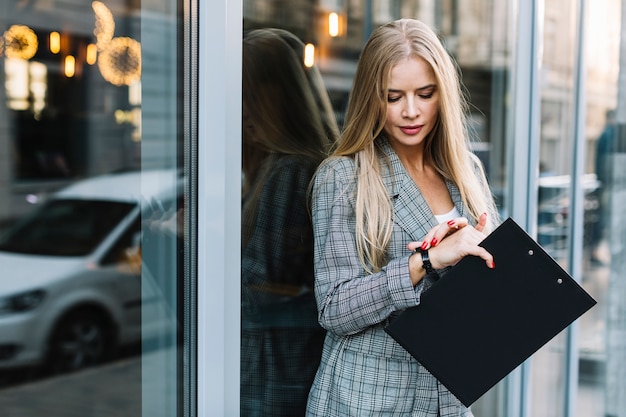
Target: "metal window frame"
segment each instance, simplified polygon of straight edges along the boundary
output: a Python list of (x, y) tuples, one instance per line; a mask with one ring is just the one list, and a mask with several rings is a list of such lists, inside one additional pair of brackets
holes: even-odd
[[(582, 274), (583, 244), (584, 236), (584, 191), (582, 181), (585, 170), (586, 139), (585, 135), (587, 119), (586, 114), (586, 90), (585, 39), (585, 0), (576, 0), (576, 31), (574, 69), (574, 80), (572, 104), (572, 120), (574, 124), (572, 139), (571, 170), (569, 191), (572, 214), (568, 219), (569, 238), (568, 255), (568, 264), (569, 272), (576, 281), (580, 282)], [(579, 365), (578, 342), (578, 322), (573, 322), (566, 331), (565, 360), (565, 380), (564, 417), (574, 417), (576, 413), (578, 388)]]
[(196, 3), (198, 32), (198, 101), (197, 158), (198, 199), (197, 224), (198, 229), (197, 284), (197, 416), (239, 416), (240, 267), (240, 231), (241, 165), (235, 161), (241, 161), (241, 62), (243, 14), (242, 3), (238, 1), (220, 0)]
[(198, 89), (196, 88), (198, 79), (198, 5), (197, 0), (182, 0), (182, 35), (183, 49), (181, 54), (183, 58), (183, 124), (182, 128), (184, 144), (184, 172), (188, 179), (185, 183), (184, 195), (189, 199), (185, 208), (184, 227), (184, 233), (186, 237), (184, 244), (184, 272), (183, 339), (182, 400), (182, 412), (185, 417), (197, 415), (197, 377), (198, 373), (197, 362), (197, 315), (198, 301), (197, 284), (198, 280), (197, 255), (198, 230), (197, 226), (198, 200), (197, 192), (198, 188), (198, 140)]
[[(516, 21), (515, 40), (516, 44), (512, 75), (513, 90), (511, 108), (507, 125), (509, 127), (507, 151), (508, 187), (507, 197), (510, 202), (507, 206), (509, 215), (532, 235), (536, 235), (537, 200), (529, 197), (535, 195), (538, 188), (540, 123), (540, 111), (539, 74), (541, 62), (542, 22), (542, 0), (516, 0), (515, 5)], [(527, 417), (529, 413), (531, 360), (527, 360), (505, 379), (504, 407), (506, 417)]]
[[(240, 161), (241, 151), (241, 119), (241, 47), (243, 14), (242, 3), (223, 0), (206, 4), (191, 0), (191, 14), (198, 41), (188, 44), (197, 50), (197, 182), (197, 348), (195, 352), (197, 361), (196, 414), (192, 406), (190, 415), (239, 415), (239, 373), (240, 217), (241, 183), (240, 165), (231, 162)], [(513, 90), (507, 135), (510, 140), (507, 151), (508, 191), (507, 213), (532, 234), (536, 234), (537, 200), (529, 197), (535, 195), (538, 188), (540, 115), (539, 75), (541, 63), (543, 0), (513, 1), (517, 23), (515, 55), (512, 71)], [(505, 416), (513, 417), (528, 417), (530, 410), (530, 362), (526, 361), (505, 380), (504, 401)], [(584, 139), (584, 77), (582, 57), (582, 17), (578, 17), (579, 37), (578, 43), (575, 120), (579, 120), (575, 130), (576, 144)], [(571, 416), (575, 397), (575, 332), (568, 340), (568, 379), (565, 399), (567, 416)], [(574, 146), (573, 160), (579, 162), (585, 146)], [(577, 175), (573, 175), (571, 195), (578, 196)], [(580, 233), (580, 221), (572, 219), (572, 233)], [(571, 260), (581, 249), (572, 244)], [(579, 10), (584, 10), (584, 0), (578, 0)], [(574, 174), (582, 168), (576, 162)], [(576, 197), (575, 208), (582, 202)]]
[[(508, 193), (511, 203), (508, 207), (511, 216), (519, 222), (532, 235), (536, 236), (538, 205), (537, 199), (532, 197), (537, 195), (540, 151), (541, 98), (539, 84), (542, 53), (544, 0), (532, 0), (527, 2), (520, 0), (516, 2), (517, 21), (516, 40), (517, 44), (513, 75), (514, 88), (509, 137), (512, 143), (508, 148), (507, 166), (509, 170), (509, 184)], [(572, 168), (570, 185), (571, 209), (573, 215), (569, 217), (570, 243), (567, 256), (570, 274), (576, 279), (581, 276), (582, 243), (583, 239), (584, 193), (582, 189), (581, 179), (584, 172), (585, 148), (586, 103), (584, 50), (585, 0), (576, 0), (576, 30), (572, 118), (575, 124), (573, 129), (571, 154)], [(526, 417), (530, 416), (531, 388), (530, 378), (532, 359), (524, 363), (507, 378), (504, 402), (507, 417)], [(564, 417), (575, 416), (578, 382), (577, 324), (573, 323), (566, 331), (565, 362), (565, 386), (563, 400)]]

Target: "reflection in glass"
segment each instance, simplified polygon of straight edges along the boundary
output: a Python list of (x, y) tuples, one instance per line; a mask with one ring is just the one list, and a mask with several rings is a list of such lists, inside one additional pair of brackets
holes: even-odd
[[(572, 215), (570, 193), (572, 166), (571, 166), (575, 128), (572, 118), (575, 65), (575, 37), (562, 34), (574, 32), (576, 5), (570, 2), (553, 1), (546, 3), (543, 17), (543, 73), (546, 81), (541, 84), (541, 99), (540, 154), (538, 202), (537, 237), (539, 242), (566, 270), (571, 271), (571, 266), (567, 265), (568, 254), (572, 247), (572, 243), (569, 238), (569, 226)], [(548, 343), (533, 356), (531, 370), (532, 374), (531, 393), (532, 400), (530, 413), (539, 417), (558, 416), (564, 413), (566, 389), (567, 385), (564, 379), (567, 371), (565, 353), (567, 340), (566, 333), (562, 332)]]
[[(125, 415), (176, 416), (180, 411), (182, 357), (179, 342), (183, 340), (182, 291), (182, 225), (169, 222), (183, 203), (182, 156), (181, 88), (183, 84), (179, 45), (176, 41), (180, 29), (182, 9), (173, 1), (130, 2), (108, 1), (67, 2), (32, 0), (0, 3), (0, 247), (0, 410), (6, 415)], [(141, 67), (141, 54), (151, 56), (150, 68)], [(144, 79), (151, 88), (142, 91)]]
[(38, 50), (39, 42), (37, 35), (31, 28), (25, 25), (13, 25), (4, 33), (5, 51), (7, 57), (28, 60), (34, 56)]
[(310, 386), (318, 366), (325, 333), (317, 321), (317, 309), (313, 292), (313, 241), (308, 198), (309, 184), (314, 172), (337, 135), (337, 128), (327, 95), (316, 67), (304, 66), (304, 44), (288, 31), (274, 29), (259, 29), (246, 34), (243, 45), (243, 167), (242, 236), (242, 323), (241, 346), (241, 414), (245, 416), (303, 416)]
[[(5, 271), (11, 271), (11, 280), (4, 277), (0, 284), (0, 347), (5, 347), (0, 364), (7, 369), (27, 366), (44, 375), (77, 370), (103, 362), (114, 357), (119, 347), (139, 342), (141, 338), (167, 325), (167, 317), (147, 314), (149, 303), (163, 303), (162, 298), (144, 299), (142, 312), (142, 294), (147, 294), (141, 274), (142, 255), (139, 205), (135, 195), (139, 195), (142, 176), (152, 181), (168, 176), (168, 171), (99, 176), (76, 183), (56, 193), (46, 202), (8, 228), (0, 238), (0, 264)], [(160, 207), (171, 207), (175, 199), (176, 185), (161, 181), (159, 186), (145, 187), (142, 195)], [(142, 319), (151, 325), (150, 329), (140, 327)], [(143, 216), (152, 216), (155, 212), (149, 211)]]
[(29, 99), (29, 82), (28, 71), (29, 65), (28, 61), (17, 59), (6, 58), (4, 62), (5, 81), (6, 94), (8, 107), (14, 110), (27, 110), (29, 107), (28, 97)]
[[(620, 38), (623, 1), (615, 0), (592, 5), (584, 10), (586, 55), (585, 67), (580, 69), (585, 75), (584, 92), (573, 81), (576, 63), (572, 58), (576, 53), (574, 42), (577, 35), (572, 28), (575, 5), (570, 2), (555, 0), (545, 3), (544, 30), (544, 69), (542, 99), (541, 175), (539, 181), (538, 238), (558, 261), (571, 270), (583, 272), (577, 277), (583, 286), (599, 303), (578, 321), (574, 348), (577, 352), (577, 375), (570, 375), (577, 380), (566, 381), (566, 336), (561, 335), (535, 355), (533, 363), (532, 414), (541, 417), (562, 415), (564, 408), (564, 391), (568, 383), (575, 383), (577, 396), (573, 400), (576, 414), (594, 417), (618, 415), (626, 410), (623, 396), (614, 394), (623, 391), (623, 355), (615, 354), (624, 348), (623, 316), (615, 306), (621, 305), (626, 294), (622, 272), (615, 273), (620, 251), (612, 246), (623, 222), (615, 222), (615, 198), (623, 169), (619, 169), (619, 140), (619, 96), (622, 83), (617, 79), (620, 72), (620, 46), (625, 39)], [(581, 134), (584, 139), (582, 177), (572, 179), (573, 139)], [(576, 132), (578, 121), (572, 117), (571, 99), (578, 94), (584, 97), (586, 120), (581, 132)], [(582, 207), (575, 207), (576, 200), (570, 195), (573, 179), (581, 185)], [(571, 224), (582, 224), (582, 242), (572, 242)], [(572, 260), (575, 264), (567, 266), (569, 254), (579, 243), (582, 248), (582, 256)], [(581, 212), (582, 218), (571, 218)], [(572, 34), (563, 38), (562, 33)]]
[(61, 256), (83, 256), (92, 252), (95, 248), (132, 209), (135, 205), (124, 202), (87, 200), (54, 200), (40, 207), (34, 214), (29, 216), (7, 232), (0, 240), (0, 251), (36, 255)]
[(56, 54), (60, 52), (61, 37), (59, 32), (54, 31), (50, 33), (49, 38), (49, 48), (51, 53)]
[(592, 417), (621, 416), (626, 412), (626, 380), (624, 372), (626, 368), (626, 315), (623, 307), (626, 296), (626, 282), (624, 274), (626, 262), (626, 248), (624, 244), (626, 213), (624, 209), (626, 162), (626, 109), (624, 100), (626, 88), (624, 74), (626, 70), (624, 58), (626, 3), (622, 0), (613, 0), (588, 8), (587, 16), (588, 48), (589, 59), (585, 69), (587, 76), (586, 92), (589, 99), (586, 105), (587, 116), (586, 121), (588, 162), (585, 171), (597, 179), (598, 187), (593, 196), (593, 204), (585, 206), (585, 248), (583, 261), (583, 283), (599, 301), (599, 309), (581, 323), (581, 337), (579, 342), (581, 375), (580, 383), (581, 395), (578, 404), (584, 414)]
[(95, 25), (94, 34), (96, 38), (96, 44), (99, 50), (103, 50), (112, 39), (115, 31), (115, 19), (109, 8), (102, 2), (93, 0), (92, 5), (95, 17)]

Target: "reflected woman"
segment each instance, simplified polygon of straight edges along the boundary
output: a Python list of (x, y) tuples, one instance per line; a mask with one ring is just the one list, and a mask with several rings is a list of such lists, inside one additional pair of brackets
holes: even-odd
[(276, 29), (258, 29), (245, 34), (243, 45), (243, 190), (242, 213), (242, 319), (241, 372), (241, 416), (293, 416), (304, 415), (308, 393), (319, 363), (325, 332), (318, 323), (316, 306), (313, 293), (313, 240), (308, 197), (310, 181), (316, 169), (338, 136), (338, 131), (327, 93), (316, 68), (306, 68), (300, 58), (305, 45), (291, 33)]

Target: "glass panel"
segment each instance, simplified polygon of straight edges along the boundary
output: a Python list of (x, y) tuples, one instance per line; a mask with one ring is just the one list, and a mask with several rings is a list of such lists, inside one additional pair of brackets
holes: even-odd
[(590, 191), (585, 202), (585, 230), (582, 283), (598, 301), (598, 305), (581, 319), (579, 347), (580, 355), (580, 379), (579, 414), (593, 417), (616, 416), (626, 416), (626, 397), (622, 394), (626, 388), (624, 349), (626, 345), (626, 317), (623, 307), (626, 291), (624, 277), (626, 254), (624, 247), (625, 192), (624, 169), (626, 150), (624, 138), (626, 115), (624, 96), (626, 85), (623, 77), (626, 65), (623, 49), (625, 40), (623, 32), (624, 14), (624, 1), (612, 0), (599, 5), (587, 5), (587, 86), (586, 153), (585, 176), (589, 179)]
[(142, 2), (135, 0), (78, 1), (36, 0), (18, 1), (0, 0), (0, 272), (0, 409), (7, 415), (124, 415), (175, 416), (181, 414), (182, 336), (184, 268), (183, 202), (194, 203), (186, 198), (182, 128), (181, 93), (180, 2), (169, 0)]
[[(312, 277), (310, 227), (304, 216), (295, 230), (289, 230), (280, 217), (283, 203), (274, 198), (266, 209), (260, 203), (257, 216), (263, 218), (255, 224), (251, 201), (272, 195), (259, 178), (274, 176), (275, 188), (285, 195), (290, 174), (287, 169), (264, 172), (273, 162), (262, 152), (251, 150), (250, 138), (270, 130), (261, 118), (279, 125), (282, 116), (297, 112), (295, 103), (285, 112), (254, 114), (254, 99), (261, 103), (260, 86), (247, 80), (263, 61), (267, 81), (278, 68), (270, 68), (267, 60), (252, 61), (253, 55), (261, 57), (261, 51), (246, 47), (246, 37), (253, 29), (278, 28), (288, 31), (304, 44), (310, 44), (311, 58), (320, 73), (331, 103), (335, 121), (341, 128), (358, 56), (373, 27), (401, 17), (416, 17), (438, 30), (450, 52), (458, 62), (471, 104), (470, 119), (474, 150), (484, 164), (501, 212), (506, 214), (507, 166), (507, 120), (512, 111), (509, 107), (511, 63), (513, 55), (513, 2), (461, 1), (347, 0), (323, 0), (319, 2), (292, 2), (257, 0), (244, 0), (243, 126), (244, 136), (243, 174), (244, 178), (242, 269), (242, 409), (250, 414), (276, 412), (288, 401), (301, 416), (312, 374), (319, 359), (320, 338), (314, 325), (316, 312), (310, 295)], [(503, 403), (497, 387), (472, 406), (477, 416), (499, 416)], [(275, 108), (282, 97), (275, 86), (264, 109)], [(296, 246), (285, 243), (295, 233), (305, 237), (304, 245)], [(292, 383), (291, 393), (275, 397), (273, 389)], [(256, 176), (257, 159), (268, 162)], [(288, 246), (289, 252), (273, 251), (271, 247)], [(299, 216), (303, 216), (305, 205), (298, 199)], [(314, 342), (314, 348), (302, 349), (307, 340)], [(300, 272), (295, 277), (291, 271), (295, 268)], [(287, 354), (284, 346), (294, 346)]]
[[(568, 271), (567, 259), (570, 246), (568, 226), (569, 216), (572, 211), (569, 196), (570, 179), (572, 170), (572, 145), (575, 132), (575, 124), (572, 119), (576, 36), (576, 2), (555, 0), (545, 2), (543, 12), (543, 52), (541, 56), (540, 78), (541, 111), (537, 234), (537, 241)], [(564, 331), (549, 342), (532, 357), (532, 370), (530, 415), (543, 417), (552, 416), (562, 416), (564, 412), (566, 380), (565, 359), (564, 353), (567, 340)]]
[(133, 205), (123, 202), (92, 200), (74, 200), (68, 199), (49, 201), (43, 204), (35, 211), (17, 222), (14, 226), (7, 229), (0, 242), (0, 251), (32, 255), (57, 256), (85, 256), (94, 251), (96, 247), (132, 210)]

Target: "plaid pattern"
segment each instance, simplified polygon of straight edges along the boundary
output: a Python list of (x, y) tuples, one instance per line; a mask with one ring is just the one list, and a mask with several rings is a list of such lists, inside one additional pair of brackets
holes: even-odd
[(319, 362), (324, 335), (321, 331), (312, 331), (312, 329), (288, 328), (272, 328), (270, 329), (245, 329), (242, 334), (240, 415), (248, 417), (254, 416), (289, 417), (304, 416), (307, 396)]
[(317, 312), (313, 291), (313, 240), (309, 212), (307, 208), (307, 192), (316, 164), (298, 156), (280, 156), (263, 185), (253, 232), (246, 246), (242, 248), (242, 324), (241, 347), (241, 416), (295, 417), (304, 415), (308, 393), (320, 359), (325, 332), (317, 321)]
[[(315, 248), (316, 297), (320, 323), (328, 330), (321, 362), (309, 396), (307, 416), (334, 417), (363, 416), (412, 416), (471, 417), (471, 411), (460, 403), (453, 395), (383, 330), (392, 313), (418, 304), (422, 293), (429, 284), (428, 278), (413, 288), (409, 275), (407, 242), (419, 240), (436, 224), (436, 220), (415, 184), (407, 173), (389, 143), (383, 138), (378, 138), (381, 158), (388, 156), (392, 169), (383, 172), (383, 179), (394, 203), (394, 229), (388, 252), (390, 260), (380, 273), (366, 275), (359, 261), (355, 243), (355, 198), (354, 163), (351, 158), (343, 157), (325, 163), (315, 179), (313, 194), (313, 221)], [(457, 187), (448, 182), (448, 188), (454, 203), (461, 214), (465, 212)]]

